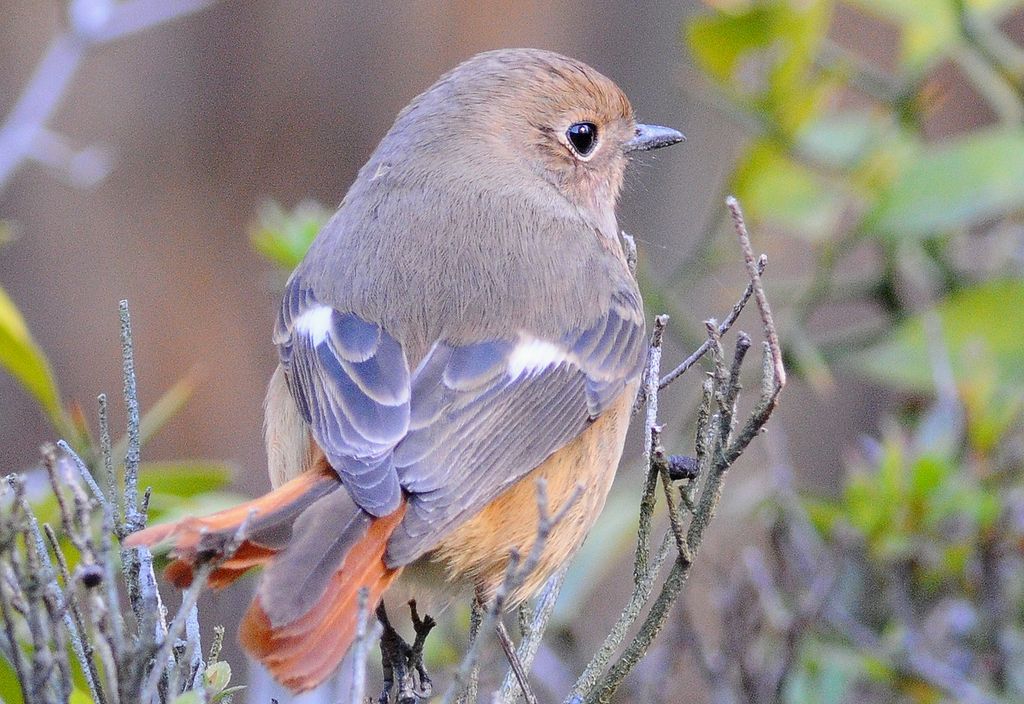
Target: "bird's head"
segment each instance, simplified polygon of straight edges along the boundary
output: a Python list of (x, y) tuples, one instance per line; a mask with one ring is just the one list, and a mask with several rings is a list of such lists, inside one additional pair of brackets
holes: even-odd
[(683, 141), (684, 136), (674, 129), (637, 123), (629, 100), (614, 82), (582, 62), (548, 51), (532, 49), (505, 49), (478, 54), (449, 72), (410, 105), (399, 117), (391, 133), (419, 141), (419, 152), (427, 151), (445, 161), (474, 165), (467, 172), (486, 179), (491, 176), (510, 179), (540, 177), (573, 204), (601, 221), (614, 210), (630, 155)]

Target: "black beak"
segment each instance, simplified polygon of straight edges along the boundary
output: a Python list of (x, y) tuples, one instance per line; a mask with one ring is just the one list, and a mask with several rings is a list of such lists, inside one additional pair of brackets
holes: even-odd
[(626, 152), (648, 151), (677, 144), (685, 140), (685, 136), (680, 132), (671, 128), (655, 125), (637, 124), (634, 138), (627, 142), (625, 148)]

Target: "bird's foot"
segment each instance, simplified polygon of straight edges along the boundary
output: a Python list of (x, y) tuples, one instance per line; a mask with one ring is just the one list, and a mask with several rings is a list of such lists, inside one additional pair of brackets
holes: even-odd
[(415, 635), (414, 643), (410, 646), (390, 623), (383, 601), (377, 608), (376, 615), (384, 629), (380, 641), (383, 670), (383, 689), (378, 700), (379, 704), (390, 704), (392, 691), (395, 695), (394, 704), (414, 704), (419, 700), (429, 698), (432, 694), (432, 683), (423, 663), (423, 649), (428, 635), (437, 623), (430, 615), (419, 616), (415, 600), (410, 600), (409, 604)]

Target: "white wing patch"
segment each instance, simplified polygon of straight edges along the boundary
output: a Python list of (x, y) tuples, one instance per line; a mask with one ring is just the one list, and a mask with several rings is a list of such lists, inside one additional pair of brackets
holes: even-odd
[(570, 355), (566, 349), (548, 341), (523, 335), (518, 343), (509, 355), (508, 364), (508, 373), (513, 378), (517, 378), (524, 374), (531, 374), (561, 363), (569, 359)]
[(315, 346), (321, 343), (327, 336), (330, 331), (332, 310), (331, 306), (317, 305), (308, 309), (295, 319), (293, 324), (295, 331), (309, 336)]

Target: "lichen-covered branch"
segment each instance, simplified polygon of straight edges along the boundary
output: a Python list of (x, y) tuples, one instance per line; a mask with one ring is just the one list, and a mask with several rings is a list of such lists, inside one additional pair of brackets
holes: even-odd
[[(98, 704), (165, 704), (173, 701), (184, 691), (193, 690), (201, 703), (211, 700), (207, 689), (195, 600), (206, 578), (222, 559), (230, 558), (231, 548), (201, 568), (169, 625), (153, 571), (152, 555), (144, 547), (114, 552), (112, 543), (146, 524), (145, 499), (140, 507), (136, 496), (139, 466), (137, 443), (130, 440), (121, 478), (117, 476), (111, 450), (105, 397), (100, 397), (102, 466), (109, 472), (105, 494), (85, 463), (64, 441), (43, 448), (42, 467), (31, 478), (46, 476), (59, 513), (59, 525), (41, 524), (25, 493), (26, 476), (8, 475), (0, 488), (0, 655), (12, 664), (26, 704), (58, 704), (69, 700), (73, 685), (69, 653), (83, 674), (90, 698)], [(128, 438), (139, 438), (139, 420), (133, 349), (127, 304), (122, 301), (121, 310), (125, 398), (128, 409)], [(122, 562), (122, 589), (128, 594), (133, 612), (122, 614), (116, 566), (119, 556)], [(78, 556), (72, 563), (69, 548)]]
[[(708, 338), (698, 351), (655, 386), (649, 379), (657, 377), (660, 354), (653, 343), (644, 383), (645, 423), (645, 463), (647, 479), (642, 500), (636, 566), (637, 588), (613, 632), (583, 673), (565, 701), (570, 704), (608, 702), (629, 673), (645, 655), (667, 619), (670, 609), (685, 585), (704, 536), (718, 506), (726, 471), (764, 426), (775, 407), (786, 379), (777, 332), (761, 279), (767, 259), (754, 259), (738, 203), (732, 197), (726, 201), (734, 220), (737, 236), (751, 283), (722, 326), (712, 319), (707, 322)], [(713, 370), (704, 381), (695, 447), (696, 477), (682, 490), (671, 485), (665, 451), (660, 446), (660, 425), (657, 419), (657, 392), (677, 379), (699, 359), (710, 352)], [(738, 336), (731, 365), (726, 366), (721, 340), (751, 296), (758, 305), (765, 338), (761, 390), (758, 403), (738, 434), (734, 433), (736, 408), (741, 388), (740, 371), (751, 339), (742, 333)], [(610, 656), (649, 603), (652, 573), (648, 565), (649, 537), (658, 477), (662, 480), (670, 513), (670, 525), (654, 563), (655, 575), (668, 545), (676, 545), (676, 559), (637, 632), (612, 667), (605, 669)], [(673, 492), (679, 490), (682, 505), (690, 506), (694, 487), (701, 487), (684, 536), (681, 511)]]

